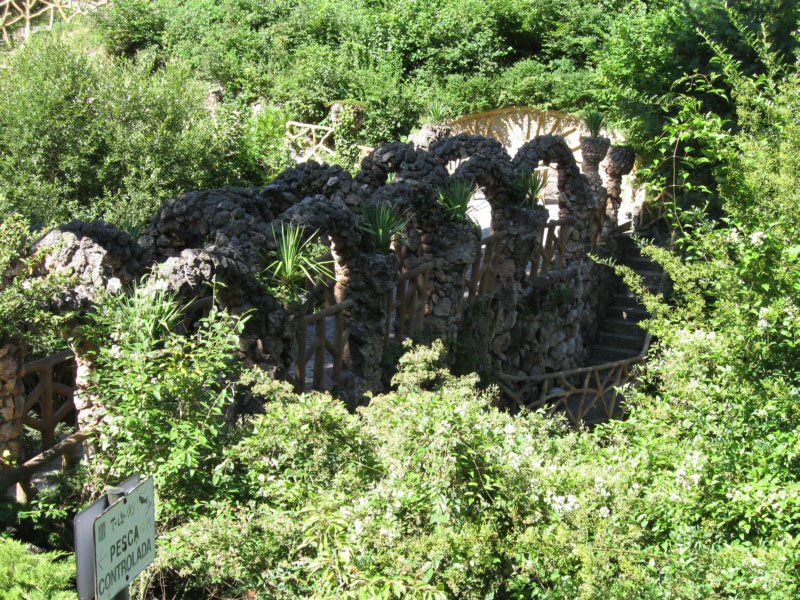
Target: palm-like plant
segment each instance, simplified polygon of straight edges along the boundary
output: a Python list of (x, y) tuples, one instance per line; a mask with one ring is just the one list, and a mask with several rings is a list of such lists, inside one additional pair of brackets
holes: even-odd
[[(514, 190), (517, 196), (520, 200), (520, 205), (526, 208), (535, 208), (539, 200), (542, 196), (546, 187), (549, 173), (546, 171), (541, 172), (536, 170), (532, 171), (524, 170), (517, 178), (514, 182)], [(544, 204), (543, 197), (542, 204)]]
[(475, 192), (477, 187), (473, 181), (455, 180), (438, 189), (438, 201), (443, 208), (450, 219), (457, 222), (464, 222), (468, 220), (469, 201)]
[(333, 273), (328, 266), (333, 260), (320, 260), (325, 249), (312, 241), (319, 231), (314, 232), (304, 241), (301, 228), (293, 225), (285, 226), (281, 222), (280, 231), (276, 232), (273, 225), (272, 231), (277, 244), (275, 259), (267, 266), (266, 270), (279, 285), (279, 291), (290, 294), (292, 299), (297, 300), (301, 284), (308, 279), (315, 283), (327, 278), (333, 278)]
[(590, 133), (590, 137), (599, 137), (601, 128), (604, 122), (604, 113), (597, 111), (590, 111), (585, 113), (582, 120), (584, 125)]
[(450, 118), (451, 110), (447, 104), (441, 100), (433, 97), (427, 104), (427, 113), (424, 120), (435, 125), (441, 124), (445, 122)]
[(388, 202), (382, 202), (377, 204), (361, 207), (362, 223), (360, 227), (362, 232), (366, 234), (372, 250), (378, 253), (390, 253), (392, 239), (403, 230), (413, 217), (413, 213), (409, 215), (397, 211), (396, 207)]

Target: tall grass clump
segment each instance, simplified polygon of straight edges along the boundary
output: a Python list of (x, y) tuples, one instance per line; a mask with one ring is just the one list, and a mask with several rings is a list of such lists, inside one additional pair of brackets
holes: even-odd
[(320, 257), (326, 252), (322, 245), (314, 241), (318, 231), (314, 232), (304, 239), (304, 229), (294, 225), (285, 226), (282, 222), (278, 231), (273, 227), (272, 231), (276, 244), (274, 259), (269, 263), (264, 272), (276, 285), (273, 290), (281, 297), (297, 301), (305, 281), (317, 282), (333, 278), (333, 273), (328, 265), (332, 264), (332, 260), (324, 260)]
[(414, 215), (399, 212), (395, 206), (388, 202), (382, 202), (377, 204), (362, 206), (361, 210), (362, 222), (360, 227), (362, 232), (366, 234), (372, 252), (383, 253), (391, 252), (391, 243), (395, 236), (399, 235), (412, 219)]
[(513, 186), (519, 202), (522, 207), (531, 209), (536, 207), (540, 200), (544, 206), (543, 192), (547, 186), (549, 171), (525, 170), (514, 180)]
[(460, 180), (453, 180), (438, 189), (438, 201), (449, 218), (456, 222), (468, 222), (469, 202), (477, 188), (476, 184), (472, 181)]

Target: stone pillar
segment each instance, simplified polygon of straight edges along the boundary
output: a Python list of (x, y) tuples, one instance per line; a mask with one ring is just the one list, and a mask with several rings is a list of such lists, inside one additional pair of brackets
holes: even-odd
[[(605, 167), (605, 171), (607, 175), (607, 189), (606, 218), (602, 236), (604, 244), (615, 246), (618, 221), (618, 211), (621, 199), (621, 193), (622, 177), (632, 170), (635, 160), (635, 153), (632, 147), (624, 146), (617, 146), (610, 149)], [(612, 247), (612, 251), (616, 248)]]
[(432, 291), (431, 295), (430, 312), (425, 315), (425, 328), (430, 330), (434, 337), (445, 338), (455, 338), (463, 315), (463, 300), (465, 285), (465, 276), (468, 268), (474, 261), (479, 249), (479, 233), (469, 224), (444, 220), (438, 229), (425, 231), (421, 236), (422, 263), (433, 258), (434, 266), (431, 279)]
[[(77, 417), (77, 421), (79, 430), (93, 427), (101, 423), (105, 417), (105, 411), (95, 395), (89, 392), (91, 385), (91, 374), (94, 370), (94, 360), (96, 347), (86, 342), (72, 343), (70, 348), (74, 354), (74, 358), (76, 363), (74, 393), (74, 401)], [(88, 457), (94, 454), (97, 448), (95, 438), (91, 438), (84, 443), (84, 453)]]
[(605, 157), (608, 151), (610, 144), (609, 138), (584, 136), (581, 137), (582, 171), (591, 179), (594, 177), (600, 177), (599, 172), (599, 164)]
[(587, 180), (590, 192), (594, 199), (594, 206), (590, 211), (589, 219), (584, 223), (587, 230), (589, 246), (595, 248), (598, 242), (605, 223), (605, 206), (607, 194), (606, 190), (603, 186), (603, 180), (599, 173), (599, 164), (606, 157), (610, 144), (609, 138), (583, 136), (581, 140), (581, 151), (583, 159), (582, 170)]
[(345, 268), (337, 268), (336, 298), (338, 303), (349, 298), (354, 302), (350, 310), (350, 324), (348, 342), (345, 352), (345, 358), (349, 365), (349, 369), (356, 378), (356, 400), (365, 392), (382, 392), (381, 373), (381, 360), (384, 348), (384, 329), (387, 318), (387, 294), (397, 285), (398, 259), (394, 253), (387, 254), (361, 254), (350, 259)]
[(23, 357), (25, 350), (24, 345), (6, 344), (0, 347), (0, 471), (8, 470), (12, 461), (17, 463), (23, 459), (22, 433), (23, 429), (24, 390), (22, 380)]
[(494, 208), (492, 212), (492, 229), (497, 232), (505, 232), (506, 235), (501, 244), (499, 250), (504, 260), (501, 264), (498, 275), (498, 288), (504, 287), (512, 281), (520, 282), (524, 279), (527, 266), (535, 250), (542, 242), (542, 234), (549, 217), (548, 211), (544, 208), (529, 209), (511, 204), (507, 204), (501, 207)]

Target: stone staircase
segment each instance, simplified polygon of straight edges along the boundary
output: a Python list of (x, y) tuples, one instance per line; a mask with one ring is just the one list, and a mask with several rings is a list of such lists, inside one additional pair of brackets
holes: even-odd
[[(649, 314), (630, 289), (621, 280), (616, 287), (605, 314), (601, 319), (596, 338), (590, 350), (587, 366), (594, 366), (634, 357), (642, 351), (646, 336), (646, 332), (638, 323), (649, 318)], [(633, 238), (626, 234), (621, 237), (619, 244), (619, 263), (630, 267), (643, 278), (646, 286), (652, 293), (658, 291), (664, 276), (663, 271), (657, 263), (642, 255)]]

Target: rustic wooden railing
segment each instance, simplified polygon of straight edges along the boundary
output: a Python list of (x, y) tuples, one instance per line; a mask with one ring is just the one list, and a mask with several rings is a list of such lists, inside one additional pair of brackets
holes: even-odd
[[(334, 128), (327, 126), (303, 123), (289, 120), (286, 124), (286, 137), (290, 147), (294, 154), (295, 162), (304, 162), (312, 159), (319, 162), (330, 160), (336, 155), (333, 138)], [(359, 152), (359, 160), (371, 153), (375, 148), (362, 145), (357, 145)]]
[(88, 14), (95, 11), (100, 7), (108, 3), (108, 0), (0, 0), (0, 41), (6, 44), (10, 43), (12, 36), (20, 36), (23, 40), (28, 38), (31, 32), (34, 21), (39, 22), (49, 29), (53, 27), (56, 17), (68, 23), (77, 17)]
[[(319, 390), (324, 389), (324, 378), (326, 366), (326, 352), (330, 355), (332, 363), (332, 379), (335, 383), (340, 379), (343, 363), (345, 346), (347, 341), (347, 330), (344, 312), (354, 304), (350, 298), (339, 303), (334, 302), (332, 287), (325, 291), (326, 307), (303, 318), (303, 325), (298, 329), (297, 338), (298, 353), (294, 365), (293, 383), (296, 392), (303, 393), (306, 389), (306, 370), (309, 361), (313, 359), (312, 389)], [(328, 340), (326, 320), (333, 318), (333, 340)], [(314, 328), (310, 345), (308, 341), (308, 330), (313, 324)]]
[(295, 155), (296, 161), (305, 161), (312, 159), (319, 161), (332, 158), (335, 154), (333, 143), (334, 128), (326, 126), (302, 123), (295, 121), (287, 121), (286, 126), (286, 136)]
[(480, 250), (468, 272), (465, 282), (468, 293), (467, 300), (470, 301), (479, 296), (491, 294), (494, 289), (501, 257), (498, 244), (506, 237), (505, 231), (491, 235), (481, 240)]
[(520, 408), (531, 410), (545, 408), (550, 415), (562, 409), (573, 425), (580, 427), (585, 423), (587, 415), (596, 409), (599, 404), (606, 419), (613, 418), (617, 409), (618, 388), (631, 379), (637, 366), (645, 357), (650, 345), (651, 337), (648, 332), (640, 353), (633, 357), (598, 365), (557, 372), (524, 377), (498, 373), (501, 391)]
[(94, 435), (94, 430), (86, 429), (74, 433), (26, 462), (20, 466), (0, 474), (0, 493), (3, 493), (12, 486), (16, 486), (15, 495), (18, 502), (24, 503), (34, 496), (36, 491), (31, 481), (34, 475), (47, 467), (51, 462), (60, 457), (62, 470), (74, 461), (77, 449), (80, 444)]
[(399, 275), (397, 284), (393, 290), (387, 294), (387, 317), (384, 330), (384, 341), (388, 342), (394, 329), (394, 340), (399, 341), (410, 335), (415, 331), (422, 331), (426, 310), (430, 293), (430, 273), (434, 265), (431, 261)]
[[(38, 381), (31, 393), (26, 397), (23, 409), (23, 424), (40, 432), (42, 437), (42, 451), (47, 450), (55, 444), (55, 430), (58, 424), (67, 419), (75, 410), (74, 399), (74, 387), (54, 381), (54, 368), (63, 363), (73, 362), (73, 355), (71, 351), (66, 350), (57, 354), (49, 356), (24, 364), (22, 374), (26, 376), (34, 373), (38, 374)], [(39, 409), (39, 419), (29, 414), (38, 403)], [(59, 407), (55, 401), (59, 396), (63, 399)]]
[(574, 217), (563, 217), (558, 220), (548, 222), (545, 226), (543, 234), (543, 241), (535, 251), (531, 262), (530, 277), (532, 281), (539, 277), (546, 276), (555, 260), (555, 268), (559, 270), (564, 266), (566, 244), (570, 230), (575, 221)]

